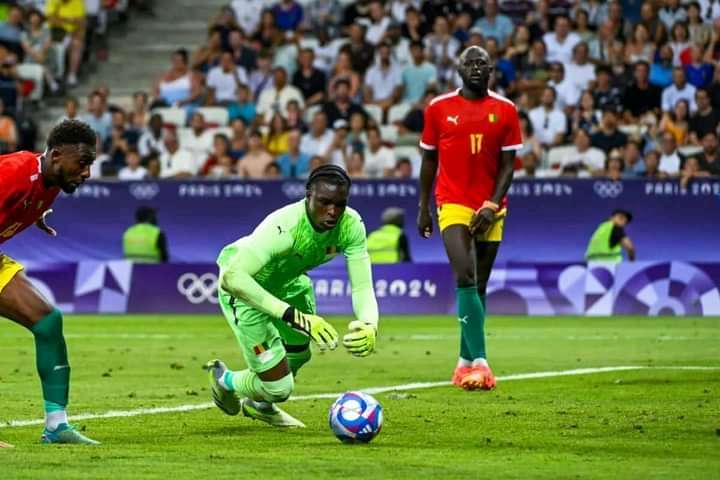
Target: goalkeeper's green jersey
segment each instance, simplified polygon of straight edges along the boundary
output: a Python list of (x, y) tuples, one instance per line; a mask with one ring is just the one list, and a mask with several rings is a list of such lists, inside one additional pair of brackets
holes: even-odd
[(217, 260), (220, 270), (221, 288), (254, 307), (276, 318), (281, 317), (288, 305), (282, 300), (295, 286), (298, 280), (308, 271), (331, 260), (338, 254), (345, 255), (352, 289), (352, 301), (355, 314), (359, 320), (376, 325), (378, 317), (377, 304), (374, 293), (369, 256), (367, 252), (365, 227), (359, 214), (349, 206), (333, 229), (323, 232), (315, 231), (306, 212), (306, 201), (304, 199), (272, 212), (250, 234), (224, 247)]

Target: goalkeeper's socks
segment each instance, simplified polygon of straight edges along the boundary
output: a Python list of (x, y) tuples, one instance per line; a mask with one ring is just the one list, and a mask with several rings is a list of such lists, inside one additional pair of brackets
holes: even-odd
[(487, 367), (489, 366), (487, 360), (484, 358), (477, 358), (472, 361), (472, 367)]
[(486, 358), (484, 322), (485, 312), (482, 302), (475, 285), (456, 288), (456, 298), (458, 317), (461, 327), (461, 333), (468, 349), (469, 357), (473, 359), (480, 358)]
[(233, 380), (233, 372), (226, 368), (223, 372), (219, 373), (218, 378), (218, 382), (225, 390), (230, 391), (234, 391)]
[(68, 424), (67, 414), (64, 406), (58, 404), (53, 402), (45, 401), (44, 403), (46, 415), (45, 420), (45, 425), (48, 431), (55, 431), (60, 424)]

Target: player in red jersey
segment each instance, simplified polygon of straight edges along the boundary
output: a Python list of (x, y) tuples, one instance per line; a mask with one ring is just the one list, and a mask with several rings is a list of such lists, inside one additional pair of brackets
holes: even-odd
[[(70, 194), (90, 176), (90, 166), (95, 159), (96, 135), (86, 123), (74, 120), (66, 120), (54, 127), (49, 134), (45, 154), (39, 155), (25, 151), (0, 156), (0, 245), (33, 224), (53, 236), (57, 233), (44, 222), (49, 208), (61, 190)], [(99, 443), (84, 436), (68, 423), (66, 412), (68, 400), (70, 369), (62, 326), (62, 313), (44, 298), (24, 274), (22, 265), (0, 252), (0, 316), (5, 317), (27, 328), (34, 336), (36, 348), (36, 365), (41, 380), (46, 416), (45, 426), (41, 441), (45, 443), (71, 443), (94, 444)]]
[(467, 390), (495, 388), (495, 378), (487, 362), (484, 331), (486, 287), (502, 236), (506, 211), (505, 196), (512, 180), (515, 154), (522, 146), (518, 113), (513, 102), (487, 89), (489, 79), (494, 70), (487, 51), (473, 45), (460, 54), (458, 71), (463, 82), (462, 88), (434, 98), (426, 109), (424, 126), (420, 144), (422, 151), (422, 164), (420, 176), (420, 202), (417, 222), (420, 235), (427, 238), (432, 234), (433, 224), (430, 203), (431, 190), (436, 177), (435, 199), (442, 238), (455, 277), (457, 308), (461, 329), (460, 356), (453, 377), (453, 383)]

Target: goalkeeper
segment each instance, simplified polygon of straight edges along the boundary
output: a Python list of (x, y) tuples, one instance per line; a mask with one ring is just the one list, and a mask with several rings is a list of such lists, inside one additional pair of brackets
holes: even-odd
[(275, 405), (289, 398), (294, 388), (294, 378), (301, 367), (311, 359), (310, 341), (314, 341), (321, 350), (337, 348), (338, 335), (333, 326), (317, 315), (313, 288), (306, 272), (333, 259), (339, 252), (345, 255), (352, 288), (352, 302), (356, 320), (349, 323), (349, 331), (343, 338), (343, 344), (352, 355), (363, 357), (373, 352), (377, 333), (378, 309), (374, 292), (364, 224), (358, 213), (347, 206), (351, 180), (342, 168), (332, 165), (324, 165), (311, 172), (306, 185), (306, 198), (275, 211), (264, 219), (250, 235), (239, 239), (222, 250), (217, 261), (220, 268), (219, 301), (223, 312), (237, 339), (248, 368), (241, 371), (230, 371), (220, 359), (207, 362), (213, 398), (217, 406), (230, 416), (242, 411), (244, 415), (277, 426), (305, 427), (302, 423)]

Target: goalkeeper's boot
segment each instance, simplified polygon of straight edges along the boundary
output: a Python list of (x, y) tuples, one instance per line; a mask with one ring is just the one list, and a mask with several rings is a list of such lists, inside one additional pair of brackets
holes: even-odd
[(461, 385), (462, 378), (466, 375), (471, 371), (472, 367), (468, 366), (467, 367), (461, 366), (457, 366), (454, 371), (452, 379), (452, 384), (456, 386), (460, 387)]
[(41, 439), (41, 443), (48, 444), (74, 444), (99, 445), (100, 443), (87, 437), (82, 434), (73, 426), (66, 423), (61, 423), (55, 430), (51, 431), (46, 428), (44, 430)]
[(248, 398), (241, 399), (241, 407), (244, 416), (267, 423), (270, 425), (278, 427), (286, 427), (305, 428), (305, 424), (299, 420), (293, 417), (283, 410), (271, 403), (254, 401)]
[(216, 359), (208, 362), (204, 367), (209, 373), (208, 375), (214, 404), (225, 413), (232, 416), (237, 415), (240, 411), (240, 403), (239, 399), (234, 391), (229, 391), (221, 385), (222, 378), (228, 369), (222, 361)]
[(495, 378), (489, 366), (481, 365), (471, 367), (469, 372), (460, 379), (460, 387), (469, 391), (478, 389), (485, 390), (491, 390), (495, 388), (496, 384)]

